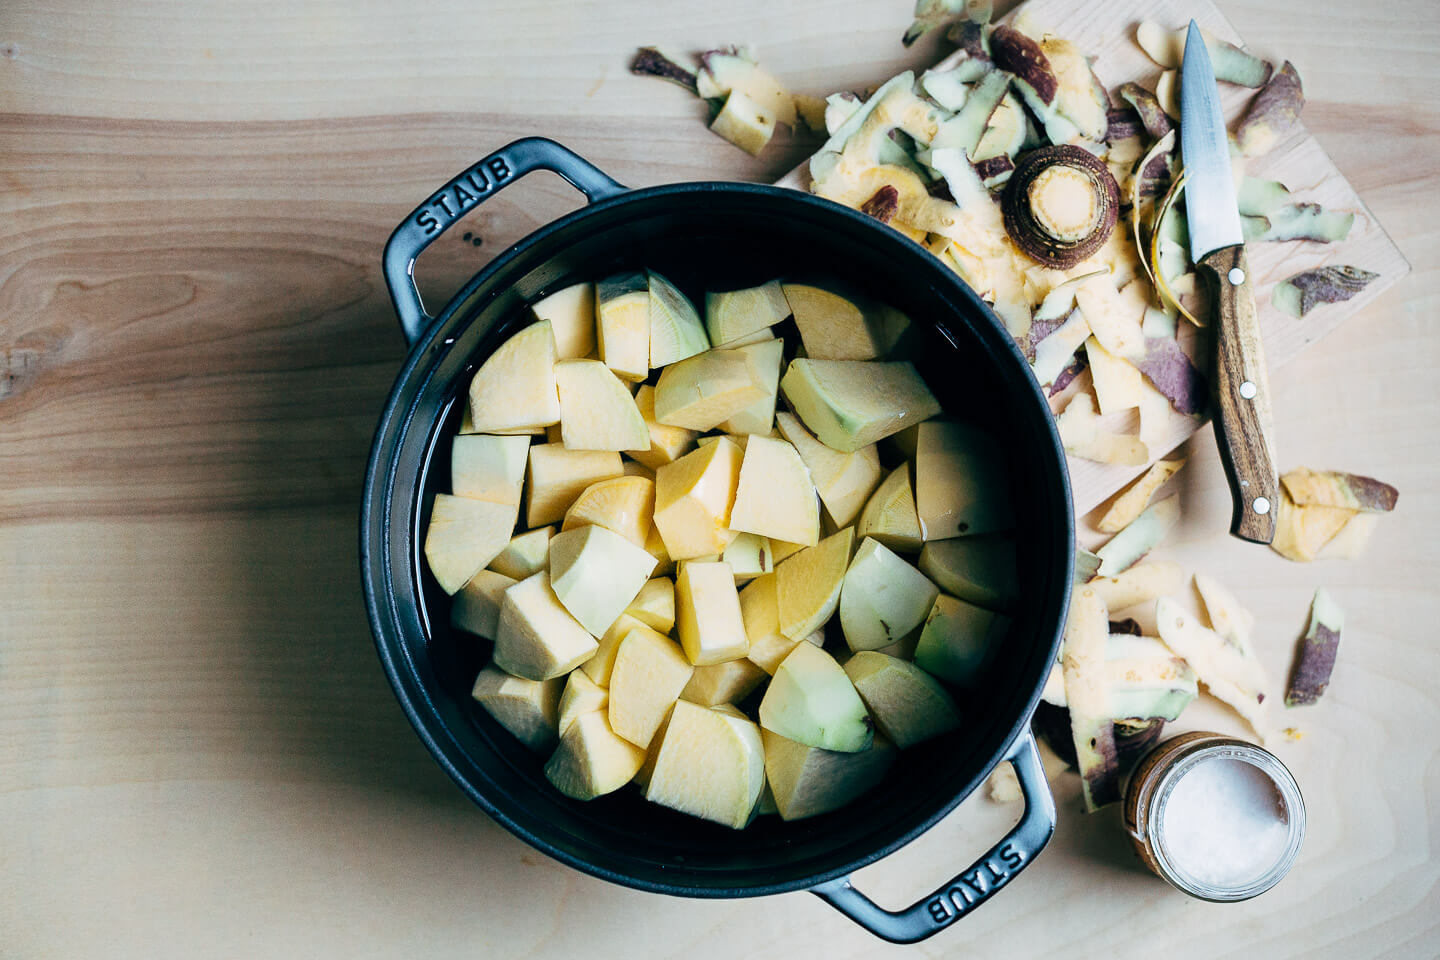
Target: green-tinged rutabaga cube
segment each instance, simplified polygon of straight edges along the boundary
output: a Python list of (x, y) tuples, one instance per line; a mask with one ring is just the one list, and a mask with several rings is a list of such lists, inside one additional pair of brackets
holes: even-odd
[(787, 303), (793, 313), (807, 356), (818, 359), (841, 360), (871, 360), (881, 355), (885, 348), (877, 310), (864, 308), (853, 301), (827, 290), (808, 285), (786, 284), (782, 288)]
[(956, 728), (961, 720), (954, 701), (935, 679), (913, 664), (876, 651), (861, 651), (848, 660), (844, 669), (873, 718), (878, 731), (902, 750)]
[(450, 621), (452, 626), (470, 632), (487, 639), (493, 639), (497, 630), (499, 613), (505, 591), (516, 583), (518, 579), (489, 570), (480, 570), (454, 597), (451, 608)]
[(649, 364), (652, 369), (663, 367), (709, 349), (710, 344), (699, 316), (690, 300), (672, 283), (658, 273), (647, 271), (650, 299), (650, 331)]
[(645, 273), (633, 272), (612, 277), (600, 282), (596, 289), (598, 346), (601, 360), (619, 377), (626, 380), (641, 381), (648, 377), (651, 329), (649, 285)]
[(557, 362), (555, 374), (561, 405), (561, 437), (565, 448), (582, 450), (649, 451), (650, 436), (644, 420), (629, 390), (606, 365), (596, 360), (575, 359)]
[(491, 664), (480, 671), (472, 688), (472, 696), (493, 718), (527, 746), (538, 752), (548, 750), (556, 741), (560, 697), (566, 681), (561, 677), (538, 681), (515, 677)]
[(1179, 520), (1179, 503), (1176, 494), (1151, 505), (1133, 521), (1095, 552), (1102, 560), (1097, 572), (1100, 577), (1112, 578), (1125, 571), (1142, 559), (1163, 539)]
[(673, 628), (675, 623), (675, 604), (674, 581), (667, 577), (656, 577), (646, 582), (637, 595), (624, 612), (646, 624), (659, 632), (668, 634)]
[(762, 105), (738, 90), (733, 90), (726, 97), (722, 107), (710, 124), (711, 130), (752, 155), (759, 155), (774, 134), (775, 120)]
[(585, 713), (607, 710), (609, 697), (608, 689), (596, 683), (582, 670), (574, 670), (566, 678), (564, 688), (559, 700), (557, 729), (558, 735), (563, 736), (573, 721)]
[(819, 503), (808, 470), (793, 446), (786, 440), (754, 435), (746, 444), (729, 525), (730, 530), (813, 546), (819, 539)]
[(1014, 517), (1006, 482), (1002, 450), (991, 437), (973, 426), (933, 419), (918, 425), (915, 471), (915, 503), (922, 536), (928, 541), (995, 532), (1013, 527)]
[(555, 595), (576, 620), (595, 637), (603, 635), (639, 593), (655, 568), (656, 560), (652, 555), (623, 536), (605, 528), (591, 524), (557, 534), (551, 539), (549, 575)]
[(758, 803), (766, 780), (764, 748), (759, 728), (748, 718), (682, 701), (676, 703), (662, 738), (646, 790), (647, 800), (737, 829), (745, 827)]
[(756, 343), (735, 346), (732, 350), (744, 358), (749, 366), (752, 381), (760, 385), (764, 391), (764, 396), (720, 424), (720, 428), (726, 432), (739, 435), (754, 434), (770, 434), (774, 427), (775, 408), (783, 353), (783, 340), (771, 339)]
[(1018, 571), (1015, 545), (1012, 540), (998, 536), (981, 536), (927, 542), (919, 555), (919, 568), (945, 593), (985, 608), (1010, 613), (1018, 602)]
[(475, 433), (491, 433), (499, 430), (538, 427), (560, 422), (560, 408), (553, 369), (556, 359), (556, 345), (551, 326), (546, 320), (532, 324), (513, 335), (488, 358), (473, 378), (468, 391), (470, 426)]
[(533, 304), (531, 310), (538, 321), (547, 321), (551, 324), (556, 346), (556, 356), (558, 360), (589, 357), (596, 350), (595, 319), (595, 285), (589, 282), (576, 284), (558, 291)]
[(453, 595), (499, 554), (509, 542), (518, 510), (517, 505), (438, 494), (434, 498), (424, 546), (425, 557), (430, 571), (445, 592)]
[(799, 643), (778, 667), (762, 700), (759, 711), (761, 726), (790, 740), (828, 750), (853, 753), (869, 749), (874, 739), (874, 726), (864, 704), (844, 670), (828, 653), (809, 643)]
[(609, 721), (612, 729), (619, 735), (643, 748), (648, 746), (671, 708), (691, 679), (693, 668), (676, 643), (648, 628), (638, 628), (629, 632), (620, 642), (610, 679)]
[(913, 662), (914, 655), (924, 625), (911, 631), (889, 645), (879, 648), (877, 652), (909, 662)]
[(872, 494), (860, 514), (856, 529), (859, 536), (873, 538), (893, 550), (906, 553), (916, 553), (924, 544), (909, 474), (909, 464), (902, 463), (889, 473)]
[(645, 421), (650, 437), (650, 445), (647, 451), (629, 451), (628, 455), (638, 463), (654, 471), (678, 459), (694, 447), (697, 435), (697, 431), (660, 424), (655, 417), (654, 401), (655, 387), (649, 384), (641, 384), (635, 395), (635, 403)]
[(551, 586), (549, 571), (542, 571), (507, 589), (502, 603), (494, 641), (494, 660), (497, 666), (512, 674), (530, 679), (543, 680), (563, 675), (588, 660), (597, 650), (596, 640), (562, 605)]
[(739, 702), (767, 679), (767, 673), (747, 658), (741, 658), (717, 664), (696, 667), (690, 681), (681, 693), (681, 699), (694, 703), (710, 706)]
[(578, 800), (590, 800), (618, 789), (633, 779), (646, 759), (645, 751), (615, 734), (611, 729), (604, 711), (595, 711), (580, 715), (570, 724), (545, 769), (546, 776), (560, 793)]
[(768, 538), (749, 533), (743, 533), (736, 536), (725, 549), (720, 558), (730, 565), (737, 584), (744, 583), (762, 574), (773, 572), (774, 566), (772, 549)]
[(620, 454), (613, 451), (569, 450), (559, 443), (534, 444), (530, 449), (527, 483), (526, 526), (532, 528), (554, 523), (563, 519), (565, 512), (586, 488), (599, 481), (624, 475)]
[(937, 598), (924, 624), (914, 656), (915, 664), (929, 673), (958, 686), (971, 686), (1008, 631), (1011, 623), (1010, 618), (941, 593)]
[(677, 631), (686, 655), (694, 666), (705, 666), (745, 657), (749, 648), (733, 574), (728, 564), (721, 561), (690, 561), (681, 565), (676, 580)]
[(793, 741), (762, 727), (767, 779), (778, 812), (784, 820), (796, 820), (829, 812), (846, 805), (881, 782), (896, 757), (895, 747), (878, 735), (869, 749), (852, 753), (830, 751)]
[(717, 346), (726, 345), (732, 341), (766, 330), (790, 316), (791, 310), (779, 282), (771, 281), (758, 287), (725, 292), (707, 292), (705, 303), (705, 325), (711, 343)]
[(504, 549), (492, 560), (487, 569), (516, 580), (524, 579), (545, 568), (548, 563), (549, 542), (555, 531), (555, 527), (551, 525), (515, 535)]
[(699, 431), (709, 430), (765, 399), (767, 394), (764, 384), (755, 378), (750, 360), (737, 350), (710, 350), (667, 366), (661, 373), (655, 387), (654, 406), (656, 420), (661, 424)]
[(876, 650), (896, 642), (921, 625), (926, 619), (939, 593), (938, 588), (924, 575), (876, 540), (867, 538), (860, 545), (845, 574), (841, 593), (840, 620), (850, 650)]
[(873, 444), (849, 453), (841, 453), (826, 446), (813, 436), (794, 415), (779, 411), (775, 416), (776, 424), (782, 435), (794, 445), (809, 472), (817, 492), (838, 529), (852, 523), (880, 481), (881, 467), (877, 447)]
[(940, 406), (910, 362), (874, 362), (796, 358), (781, 381), (781, 389), (807, 428), (822, 442), (836, 450), (851, 452), (940, 413)]
[(854, 529), (848, 527), (822, 540), (815, 546), (803, 549), (778, 564), (776, 571), (777, 606), (781, 633), (792, 639), (802, 638), (821, 628), (833, 615), (838, 607), (843, 579), (850, 562), (854, 539)]
[(528, 436), (461, 435), (454, 438), (451, 455), (451, 487), (454, 495), (506, 504), (520, 504), (530, 441)]

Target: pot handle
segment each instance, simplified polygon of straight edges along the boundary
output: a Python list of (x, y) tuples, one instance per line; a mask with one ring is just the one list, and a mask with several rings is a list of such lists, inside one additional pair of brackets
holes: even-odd
[(1056, 811), (1032, 733), (1028, 729), (1014, 742), (1005, 756), (1014, 766), (1024, 796), (1025, 810), (1020, 820), (1008, 834), (978, 860), (926, 898), (900, 911), (885, 910), (856, 889), (847, 875), (815, 887), (811, 891), (875, 935), (895, 943), (914, 943), (931, 937), (983, 903), (1024, 868), (1045, 846), (1055, 830)]
[(434, 318), (424, 309), (412, 274), (417, 256), (469, 211), (512, 182), (535, 170), (548, 170), (557, 173), (586, 196), (590, 202), (606, 199), (627, 189), (580, 156), (556, 142), (545, 138), (531, 137), (517, 140), (489, 155), (458, 174), (401, 222), (388, 240), (383, 257), (383, 274), (407, 342), (414, 345)]

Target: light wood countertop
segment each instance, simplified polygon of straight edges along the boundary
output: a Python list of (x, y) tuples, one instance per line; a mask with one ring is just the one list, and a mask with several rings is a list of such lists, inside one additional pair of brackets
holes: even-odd
[[(1085, 817), (1073, 774), (1056, 779), (1061, 826), (1049, 849), (992, 903), (921, 947), (883, 945), (811, 895), (708, 902), (669, 899), (610, 885), (551, 862), (475, 810), (427, 755), (392, 698), (372, 648), (355, 562), (358, 501), (372, 428), (405, 349), (379, 274), (380, 250), (393, 224), (455, 171), (518, 135), (553, 135), (628, 185), (711, 178), (772, 180), (801, 161), (814, 140), (782, 136), (756, 161), (703, 130), (704, 104), (625, 70), (635, 45), (751, 41), (792, 89), (820, 94), (867, 85), (937, 57), (938, 43), (901, 48), (909, 0), (827, 2), (389, 3), (372, 0), (218, 3), (9, 0), (0, 6), (0, 957), (530, 957), (841, 958), (886, 956), (1131, 957), (1420, 957), (1440, 954), (1440, 408), (1434, 389), (1440, 361), (1440, 7), (1423, 0), (1367, 8), (1338, 0), (1219, 0), (1241, 35), (1296, 62), (1310, 97), (1304, 119), (1411, 261), (1412, 274), (1273, 377), (1280, 461), (1377, 475), (1402, 491), (1362, 560), (1299, 565), (1226, 536), (1230, 503), (1208, 428), (1193, 438), (1181, 488), (1185, 514), (1164, 555), (1222, 578), (1255, 613), (1262, 658), (1282, 678), (1316, 585), (1331, 588), (1348, 612), (1338, 669), (1322, 703), (1294, 714), (1305, 739), (1275, 747), (1305, 790), (1310, 828), (1297, 868), (1276, 890), (1243, 905), (1207, 905), (1173, 892), (1134, 860), (1114, 809)], [(929, 890), (1002, 834), (1016, 811), (975, 796), (923, 839), (860, 874), (859, 885), (892, 907)], [(481, 248), (451, 236), (421, 259), (422, 288), (437, 302), (499, 250), (577, 204), (560, 180), (545, 175), (508, 190), (473, 217)], [(1224, 711), (1197, 705), (1194, 721), (1241, 729)]]

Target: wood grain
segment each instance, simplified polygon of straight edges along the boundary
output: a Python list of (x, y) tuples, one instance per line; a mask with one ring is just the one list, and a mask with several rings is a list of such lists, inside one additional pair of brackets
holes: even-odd
[[(1440, 406), (1434, 399), (1440, 278), (1440, 65), (1440, 16), (1427, 0), (1398, 0), (1374, 18), (1339, 0), (1228, 0), (1221, 5), (1248, 39), (1295, 60), (1310, 94), (1307, 123), (1417, 269), (1271, 378), (1282, 462), (1372, 473), (1402, 490), (1364, 561), (1298, 565), (1225, 536), (1230, 500), (1210, 435), (1199, 433), (1176, 480), (1185, 514), (1158, 555), (1222, 578), (1255, 613), (1258, 655), (1279, 684), (1318, 583), (1330, 587), (1348, 611), (1343, 650), (1324, 700), (1286, 717), (1307, 735), (1276, 748), (1305, 790), (1310, 828), (1297, 868), (1276, 890), (1241, 906), (1206, 905), (1173, 893), (1136, 863), (1113, 810), (1084, 817), (1072, 773), (1054, 777), (1062, 822), (1051, 846), (993, 902), (926, 945), (902, 949), (879, 944), (808, 894), (735, 902), (671, 900), (606, 884), (549, 861), (474, 809), (428, 757), (391, 697), (376, 661), (360, 599), (356, 558), (358, 499), (371, 430), (405, 350), (379, 280), (379, 252), (389, 231), (431, 188), (515, 136), (550, 134), (632, 185), (712, 177), (775, 180), (816, 146), (813, 138), (783, 135), (756, 161), (703, 130), (703, 107), (674, 86), (627, 76), (622, 65), (634, 44), (759, 41), (765, 62), (795, 89), (816, 93), (872, 83), (944, 55), (935, 38), (901, 49), (907, 0), (795, 4), (618, 1), (573, 7), (450, 0), (401, 6), (370, 0), (262, 0), (246, 5), (11, 0), (0, 14), (0, 958), (378, 957), (421, 956), (658, 958), (1089, 957), (1432, 957), (1440, 940), (1435, 798), (1440, 792), (1440, 652), (1428, 626), (1440, 620)], [(449, 234), (419, 261), (423, 293), (437, 301), (508, 244), (578, 202), (557, 179), (530, 177), (471, 215), (481, 247)], [(907, 902), (995, 841), (1016, 812), (975, 796), (914, 845), (860, 873), (859, 884), (888, 907)], [(1204, 699), (1185, 721), (1243, 734), (1235, 718)]]
[(1269, 545), (1274, 539), (1280, 499), (1280, 488), (1273, 441), (1274, 429), (1270, 381), (1244, 244), (1214, 250), (1200, 260), (1196, 267), (1212, 291), (1215, 356), (1210, 374), (1220, 458), (1232, 493), (1231, 533), (1243, 540)]

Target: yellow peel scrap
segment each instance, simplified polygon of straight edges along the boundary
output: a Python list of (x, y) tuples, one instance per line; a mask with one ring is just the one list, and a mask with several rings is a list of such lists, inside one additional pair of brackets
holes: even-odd
[(1144, 170), (1156, 157), (1168, 152), (1174, 148), (1175, 130), (1170, 130), (1147, 151), (1134, 168), (1129, 184), (1130, 214), (1138, 259), (1153, 283), (1154, 277), (1150, 265), (1145, 256), (1146, 246), (1141, 235), (1142, 201), (1140, 194)]
[[(1166, 194), (1157, 208), (1151, 232), (1150, 255), (1146, 268), (1154, 281), (1155, 287), (1162, 301), (1173, 307), (1188, 321), (1197, 327), (1204, 327), (1205, 323), (1201, 321), (1182, 304), (1171, 288), (1159, 267), (1159, 247), (1164, 221), (1187, 181), (1187, 175), (1182, 167)], [(1155, 265), (1152, 271), (1151, 262)], [(1146, 259), (1142, 256), (1142, 263)]]

